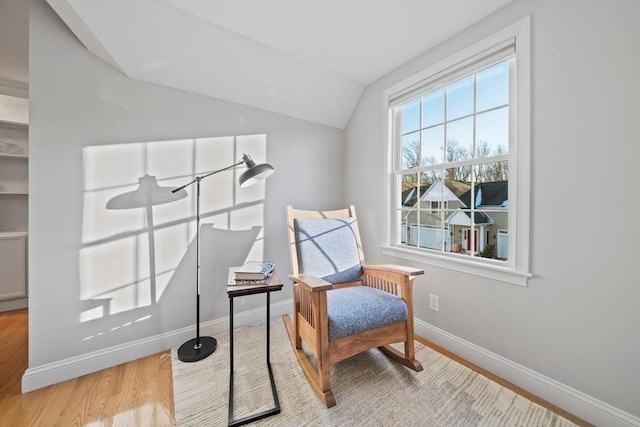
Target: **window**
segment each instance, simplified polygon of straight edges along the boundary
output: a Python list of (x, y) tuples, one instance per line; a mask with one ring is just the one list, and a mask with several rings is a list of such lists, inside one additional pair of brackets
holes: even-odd
[(385, 109), (389, 112), (387, 127), (388, 143), (387, 234), (383, 251), (388, 254), (522, 285), (530, 275), (528, 271), (529, 125), (529, 22), (527, 18), (389, 89), (384, 94)]

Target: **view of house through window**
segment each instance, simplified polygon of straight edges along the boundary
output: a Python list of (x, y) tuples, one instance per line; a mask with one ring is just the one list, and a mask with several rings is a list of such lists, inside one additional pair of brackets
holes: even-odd
[(396, 241), (401, 245), (464, 256), (488, 258), (501, 261), (508, 260), (509, 209), (508, 190), (509, 183), (510, 91), (510, 70), (515, 60), (513, 56), (475, 70), (460, 78), (446, 82), (392, 108), (394, 144), (398, 158), (395, 174), (397, 186), (395, 196), (397, 236)]

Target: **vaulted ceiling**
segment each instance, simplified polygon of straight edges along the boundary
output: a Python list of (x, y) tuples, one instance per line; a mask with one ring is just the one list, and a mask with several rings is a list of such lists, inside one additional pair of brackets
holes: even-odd
[(210, 0), (141, 0), (125, 1), (103, 0), (46, 0), (89, 50), (129, 77), (263, 109), (338, 128), (346, 125), (365, 86), (504, 6), (513, 0)]

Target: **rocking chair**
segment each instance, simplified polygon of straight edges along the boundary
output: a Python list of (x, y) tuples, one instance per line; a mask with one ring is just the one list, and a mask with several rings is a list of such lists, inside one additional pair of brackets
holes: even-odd
[[(293, 274), (289, 276), (294, 285), (294, 307), (293, 322), (287, 314), (283, 316), (296, 356), (304, 374), (314, 391), (328, 408), (335, 406), (336, 401), (330, 386), (330, 369), (332, 365), (376, 346), (390, 358), (416, 371), (422, 371), (422, 365), (415, 359), (412, 284), (415, 276), (423, 274), (422, 270), (402, 266), (382, 265), (365, 265), (354, 207), (331, 211), (313, 211), (297, 210), (288, 205), (288, 233)], [(315, 359), (315, 367), (303, 349), (303, 341)], [(388, 344), (404, 342), (404, 354)]]

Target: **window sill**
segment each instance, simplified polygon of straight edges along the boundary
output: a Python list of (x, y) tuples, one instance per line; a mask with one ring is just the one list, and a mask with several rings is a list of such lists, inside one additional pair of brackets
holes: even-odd
[(382, 254), (448, 269), (490, 279), (526, 287), (528, 279), (533, 276), (531, 273), (518, 271), (512, 268), (489, 264), (459, 257), (443, 254), (430, 253), (408, 248), (393, 246), (381, 246)]

